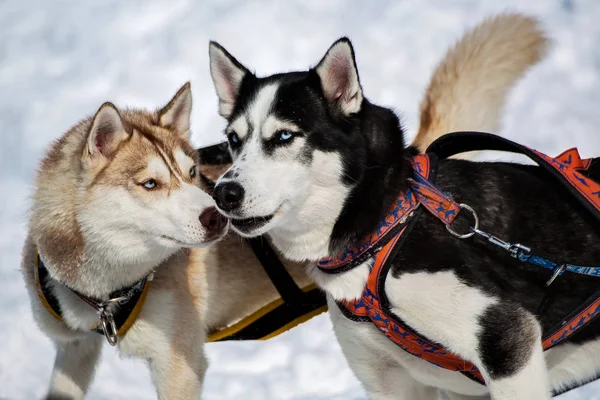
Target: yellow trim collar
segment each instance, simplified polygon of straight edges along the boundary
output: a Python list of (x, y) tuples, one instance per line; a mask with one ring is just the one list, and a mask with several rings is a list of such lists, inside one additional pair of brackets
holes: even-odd
[[(150, 279), (147, 279), (137, 302), (124, 323), (118, 330), (117, 335), (120, 337), (124, 336), (134, 323), (138, 317), (145, 303), (150, 283)], [(64, 320), (50, 304), (43, 291), (39, 276), (39, 264), (40, 256), (36, 248), (36, 258), (34, 272), (34, 276), (36, 287), (36, 291), (41, 302), (50, 314), (59, 321), (64, 322)], [(90, 330), (98, 329), (99, 323), (90, 327)], [(151, 272), (148, 276), (149, 278), (152, 274)]]

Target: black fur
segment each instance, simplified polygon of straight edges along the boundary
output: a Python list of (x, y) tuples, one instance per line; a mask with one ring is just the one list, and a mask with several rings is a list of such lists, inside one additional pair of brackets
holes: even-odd
[[(521, 309), (513, 307), (506, 307), (502, 304), (496, 304), (487, 309), (481, 319), (483, 327), (480, 337), (479, 349), (482, 360), (488, 372), (493, 379), (500, 379), (511, 375), (516, 372), (523, 361), (530, 358), (534, 346), (539, 339), (537, 335), (537, 329), (529, 322), (529, 318)], [(505, 325), (507, 321), (513, 321), (510, 326)]]
[(200, 163), (203, 164), (208, 164), (219, 165), (232, 163), (231, 155), (230, 155), (227, 142), (222, 142), (217, 144), (197, 149)]
[[(202, 165), (217, 165), (228, 164), (232, 162), (231, 155), (229, 151), (229, 147), (227, 142), (223, 142), (217, 144), (197, 149), (197, 154), (198, 162)], [(202, 189), (211, 194), (216, 183), (206, 176), (199, 172), (200, 183)]]
[[(390, 203), (398, 194), (388, 188), (405, 188), (410, 173), (408, 157), (401, 157), (404, 151), (404, 141), (399, 119), (393, 111), (364, 101), (360, 113), (348, 117), (332, 112), (323, 94), (319, 77), (314, 69), (307, 72), (295, 72), (259, 78), (250, 73), (245, 76), (240, 87), (239, 96), (232, 113), (228, 119), (232, 121), (245, 112), (247, 106), (264, 86), (277, 82), (279, 86), (272, 112), (277, 117), (290, 121), (300, 127), (302, 134), (306, 136), (307, 142), (300, 161), (310, 164), (314, 150), (340, 153), (344, 162), (344, 183), (350, 186), (360, 182), (365, 184), (356, 186), (349, 201), (334, 230), (331, 245), (332, 252), (342, 251), (349, 243), (364, 238), (384, 215), (386, 209), (380, 207), (382, 202)], [(273, 151), (274, 144), (269, 140), (265, 140), (263, 144), (266, 153)], [(233, 151), (237, 152), (245, 145), (243, 141), (236, 145), (230, 144)]]
[[(526, 310), (537, 316), (542, 328), (542, 335), (550, 334), (566, 317), (599, 291), (600, 279), (566, 272), (554, 282), (548, 290), (545, 285), (552, 272), (533, 265), (523, 264), (478, 238), (462, 240), (450, 236), (442, 223), (431, 214), (424, 212), (392, 263), (392, 276), (397, 278), (404, 273), (422, 271), (434, 272), (452, 270), (468, 286), (476, 287), (501, 299), (500, 307), (491, 307), (481, 318), (480, 350), (484, 362), (493, 378), (505, 377), (516, 371), (526, 359), (526, 350), (532, 345), (531, 338), (523, 335), (531, 329), (522, 310)], [(600, 225), (594, 217), (577, 202), (575, 198), (539, 167), (505, 163), (477, 163), (455, 160), (446, 160), (439, 163), (436, 185), (459, 202), (467, 203), (479, 213), (481, 229), (514, 243), (521, 243), (535, 249), (536, 253), (549, 259), (581, 265), (597, 265), (600, 258)], [(564, 342), (579, 343), (600, 337), (600, 319), (596, 319), (586, 328)], [(457, 231), (467, 232), (472, 219), (462, 214), (453, 225)], [(595, 159), (586, 175), (600, 181), (600, 162)], [(380, 209), (389, 210), (390, 202), (380, 197)], [(404, 186), (398, 184), (395, 191), (387, 185), (388, 193), (399, 193)], [(541, 315), (537, 315), (540, 305), (546, 299)], [(353, 191), (358, 193), (363, 185), (359, 184)], [(410, 156), (410, 151), (404, 151), (402, 158)], [(364, 188), (370, 187), (373, 182), (364, 182)], [(404, 175), (406, 171), (396, 170), (397, 175)], [(344, 226), (339, 220), (336, 228)], [(352, 236), (355, 232), (348, 232), (345, 236)]]
[[(344, 162), (345, 183), (352, 188), (331, 235), (330, 252), (336, 254), (361, 240), (373, 231), (401, 192), (407, 188), (407, 178), (411, 176), (410, 160), (416, 153), (415, 149), (404, 147), (403, 131), (395, 112), (364, 100), (360, 112), (346, 117), (334, 111), (325, 99), (319, 77), (314, 70), (275, 75), (262, 79), (248, 73), (244, 79), (230, 121), (236, 118), (264, 85), (277, 81), (279, 87), (273, 112), (299, 126), (308, 141), (300, 157), (302, 162), (310, 163), (315, 149), (340, 153)], [(567, 272), (557, 279), (548, 292), (543, 286), (552, 273), (540, 267), (521, 263), (480, 239), (461, 240), (449, 235), (441, 221), (424, 211), (421, 217), (392, 263), (391, 275), (396, 278), (407, 272), (452, 270), (465, 284), (500, 298), (500, 306), (490, 308), (481, 319), (480, 349), (485, 365), (494, 378), (506, 376), (517, 370), (531, 348), (531, 324), (526, 312), (537, 315), (545, 335), (600, 288), (600, 279)], [(468, 203), (480, 216), (480, 228), (513, 243), (521, 243), (534, 249), (541, 256), (580, 265), (597, 265), (600, 258), (600, 225), (564, 188), (538, 167), (507, 163), (478, 163), (456, 160), (443, 160), (438, 165), (436, 185), (459, 202)], [(583, 331), (569, 338), (568, 342), (583, 342), (600, 336), (600, 318)], [(462, 215), (455, 222), (455, 230), (466, 232), (471, 220)], [(600, 180), (600, 162), (595, 160), (587, 174), (591, 179)], [(539, 307), (546, 297), (544, 307)]]
[[(551, 259), (581, 265), (596, 265), (600, 257), (600, 248), (597, 244), (600, 237), (600, 224), (544, 171), (538, 167), (504, 163), (478, 163), (456, 160), (440, 161), (436, 185), (459, 202), (467, 203), (479, 213), (481, 229), (514, 243), (520, 243), (532, 248), (540, 255)], [(405, 244), (404, 250), (395, 258), (392, 274), (395, 278), (406, 272), (453, 270), (465, 283), (500, 297), (506, 303), (522, 307), (536, 315), (545, 293), (545, 283), (553, 273), (543, 268), (519, 262), (481, 239), (475, 238), (460, 240), (451, 236), (437, 218), (425, 212)], [(600, 288), (600, 279), (572, 273), (565, 273), (552, 284), (549, 299), (540, 318), (544, 335)], [(457, 231), (466, 232), (471, 219), (459, 217), (454, 225)], [(600, 179), (600, 163), (594, 162), (587, 175), (593, 179)]]

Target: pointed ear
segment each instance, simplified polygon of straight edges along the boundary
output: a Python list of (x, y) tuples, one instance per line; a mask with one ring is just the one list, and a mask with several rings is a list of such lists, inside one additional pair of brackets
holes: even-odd
[(349, 39), (345, 38), (341, 38), (332, 45), (323, 58), (315, 68), (316, 72), (320, 78), (323, 91), (328, 102), (337, 106), (344, 116), (360, 111), (362, 103), (363, 97), (361, 88), (352, 45)]
[(189, 139), (190, 135), (190, 122), (192, 106), (191, 83), (187, 82), (182, 86), (168, 104), (160, 110), (158, 111), (159, 123), (163, 127), (172, 129), (185, 139)]
[(100, 158), (108, 158), (116, 151), (120, 143), (128, 137), (128, 135), (124, 128), (121, 117), (116, 107), (112, 103), (108, 102), (101, 106), (95, 115), (88, 135), (86, 155), (93, 160), (97, 160)]
[(210, 70), (217, 94), (219, 98), (219, 114), (225, 118), (227, 118), (231, 115), (237, 99), (242, 81), (249, 71), (221, 46), (218, 43), (211, 41), (209, 45)]

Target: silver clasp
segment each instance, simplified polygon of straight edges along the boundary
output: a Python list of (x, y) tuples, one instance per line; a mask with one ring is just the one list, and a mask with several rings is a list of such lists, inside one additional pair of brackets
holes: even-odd
[(528, 247), (518, 243), (512, 244), (514, 243), (507, 242), (493, 235), (481, 230), (472, 228), (472, 232), (486, 239), (491, 243), (501, 248), (506, 251), (514, 258), (518, 258), (523, 253), (528, 253), (532, 250)]
[(511, 251), (510, 250), (513, 245), (512, 244), (484, 231), (474, 228), (472, 228), (472, 232), (487, 239), (489, 242), (507, 251)]
[(104, 334), (108, 342), (112, 346), (116, 346), (119, 339), (115, 321), (112, 313), (103, 309), (99, 311), (100, 317), (101, 322)]

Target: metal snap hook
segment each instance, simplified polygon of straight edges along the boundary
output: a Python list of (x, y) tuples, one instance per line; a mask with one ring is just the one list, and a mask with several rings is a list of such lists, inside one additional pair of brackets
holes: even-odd
[(112, 346), (116, 346), (119, 340), (116, 325), (112, 313), (108, 313), (104, 311), (101, 311), (100, 316), (101, 321), (104, 334), (108, 342)]
[(470, 229), (471, 231), (465, 234), (461, 234), (453, 230), (450, 226), (450, 224), (446, 225), (446, 228), (450, 234), (460, 239), (466, 239), (471, 237), (475, 234), (479, 227), (479, 219), (477, 214), (473, 208), (466, 204), (460, 202), (459, 207), (468, 211), (472, 214), (474, 221), (474, 226)]

